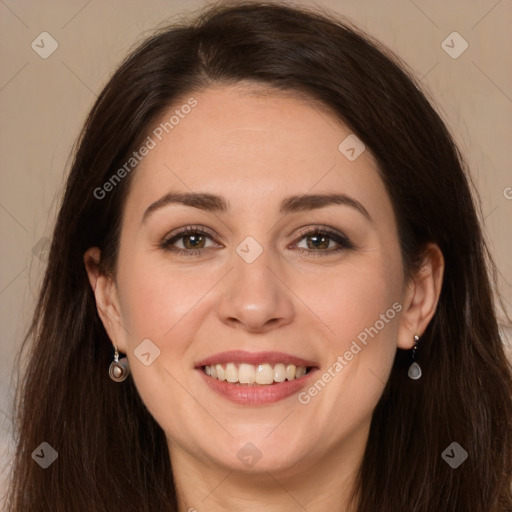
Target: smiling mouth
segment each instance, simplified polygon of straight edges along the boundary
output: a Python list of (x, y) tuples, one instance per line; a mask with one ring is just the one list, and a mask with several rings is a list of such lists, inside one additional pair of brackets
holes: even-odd
[(226, 382), (234, 385), (245, 386), (269, 386), (281, 383), (285, 381), (294, 381), (308, 374), (314, 368), (307, 366), (299, 366), (281, 363), (273, 364), (264, 363), (255, 365), (246, 363), (241, 363), (229, 362), (231, 363), (208, 365), (202, 366), (203, 372), (213, 379)]

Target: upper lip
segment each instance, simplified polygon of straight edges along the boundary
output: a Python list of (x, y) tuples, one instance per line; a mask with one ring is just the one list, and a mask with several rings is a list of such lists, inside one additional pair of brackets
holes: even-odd
[(270, 351), (260, 352), (250, 352), (242, 350), (232, 350), (212, 355), (198, 362), (195, 367), (200, 367), (233, 362), (237, 363), (258, 364), (274, 364), (279, 363), (288, 364), (292, 364), (296, 366), (317, 367), (318, 363), (289, 354), (281, 352)]

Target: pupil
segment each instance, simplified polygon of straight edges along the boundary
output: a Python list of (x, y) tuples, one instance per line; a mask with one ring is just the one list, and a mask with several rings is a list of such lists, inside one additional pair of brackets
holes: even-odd
[(313, 247), (317, 248), (319, 247), (323, 248), (327, 248), (328, 244), (328, 242), (327, 237), (323, 236), (313, 236), (309, 237), (312, 243)]
[(196, 236), (198, 235), (189, 235), (185, 237), (185, 244), (184, 242), (185, 247), (189, 248), (191, 248), (187, 246), (192, 246), (190, 247), (195, 248), (200, 244), (202, 237), (203, 239), (202, 235)]

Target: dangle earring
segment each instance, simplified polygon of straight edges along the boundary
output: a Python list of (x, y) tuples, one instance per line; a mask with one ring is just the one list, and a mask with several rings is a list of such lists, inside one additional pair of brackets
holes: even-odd
[(421, 368), (418, 363), (415, 362), (415, 355), (417, 350), (419, 338), (416, 334), (414, 338), (415, 343), (413, 348), (412, 349), (412, 363), (410, 366), (408, 370), (408, 377), (414, 380), (418, 379), (422, 376), (422, 372)]
[(116, 382), (122, 382), (127, 378), (130, 373), (129, 363), (126, 357), (119, 359), (119, 353), (116, 346), (114, 345), (115, 352), (114, 357), (114, 361), (111, 362), (109, 369), (109, 375), (112, 380)]

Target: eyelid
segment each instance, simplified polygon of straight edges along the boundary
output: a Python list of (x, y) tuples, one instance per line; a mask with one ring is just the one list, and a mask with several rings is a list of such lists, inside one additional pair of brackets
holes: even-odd
[[(164, 236), (158, 244), (159, 248), (169, 252), (175, 253), (177, 255), (184, 255), (188, 257), (199, 256), (206, 254), (209, 250), (224, 246), (218, 242), (215, 234), (208, 228), (204, 226), (194, 225), (188, 225), (175, 229)], [(211, 240), (217, 247), (211, 247), (196, 249), (184, 249), (174, 246), (175, 243), (189, 234), (199, 234), (204, 236)]]
[[(295, 242), (299, 241), (306, 236), (318, 233), (327, 235), (328, 236), (338, 243), (342, 243), (346, 248), (354, 248), (355, 246), (347, 236), (342, 232), (334, 228), (324, 225), (316, 224), (318, 225), (312, 225), (299, 229), (295, 236)], [(330, 252), (328, 251), (322, 251), (325, 252)]]
[(188, 225), (176, 229), (168, 233), (163, 239), (164, 243), (169, 241), (182, 235), (198, 233), (210, 236), (214, 240), (216, 239), (216, 235), (213, 231), (208, 228), (204, 226), (196, 225)]

